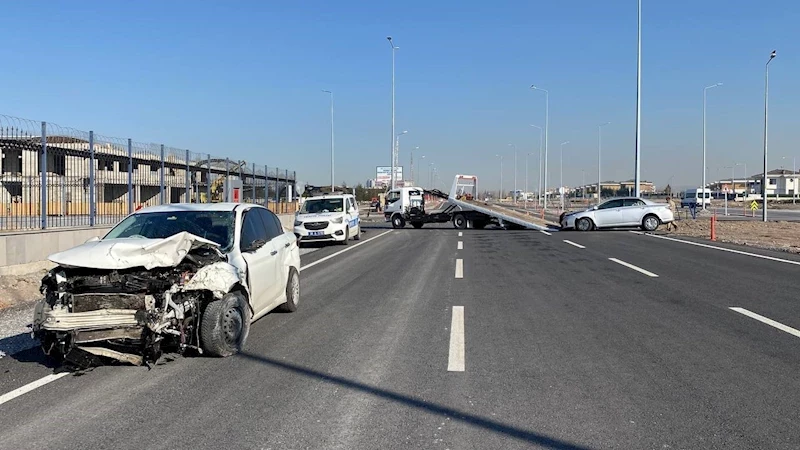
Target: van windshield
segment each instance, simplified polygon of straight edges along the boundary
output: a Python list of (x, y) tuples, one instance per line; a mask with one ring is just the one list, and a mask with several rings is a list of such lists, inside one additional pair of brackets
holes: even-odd
[(301, 214), (330, 213), (328, 212), (343, 212), (343, 198), (333, 198), (331, 199), (314, 199), (306, 200), (300, 210)]

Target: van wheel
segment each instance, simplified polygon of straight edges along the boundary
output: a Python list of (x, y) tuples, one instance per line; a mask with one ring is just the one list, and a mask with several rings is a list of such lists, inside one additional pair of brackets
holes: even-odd
[(649, 214), (643, 218), (642, 227), (644, 231), (652, 232), (656, 230), (660, 224), (660, 221), (658, 217), (652, 214)]
[(405, 224), (405, 219), (404, 221), (403, 217), (398, 214), (392, 217), (392, 225), (394, 229), (404, 228)]
[(345, 235), (344, 240), (339, 243), (342, 245), (348, 245), (349, 241), (350, 233), (350, 229), (348, 226), (345, 231)]

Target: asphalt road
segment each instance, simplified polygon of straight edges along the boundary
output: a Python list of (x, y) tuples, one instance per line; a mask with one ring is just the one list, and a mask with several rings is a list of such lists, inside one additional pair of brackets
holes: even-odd
[[(800, 448), (799, 369), (800, 318), (795, 285), (800, 269), (800, 259), (782, 254), (721, 245), (713, 248), (625, 231), (588, 233), (482, 230), (457, 231), (449, 227), (391, 230), (369, 228), (359, 246), (323, 248), (303, 256), (302, 299), (296, 314), (269, 314), (253, 325), (245, 353), (226, 359), (176, 357), (152, 368), (108, 366), (58, 379), (0, 405), (0, 448), (209, 448), (339, 449), (406, 448), (463, 449), (568, 448)], [(0, 360), (0, 395), (52, 373), (34, 349)], [(794, 328), (781, 329), (730, 309), (736, 306)]]

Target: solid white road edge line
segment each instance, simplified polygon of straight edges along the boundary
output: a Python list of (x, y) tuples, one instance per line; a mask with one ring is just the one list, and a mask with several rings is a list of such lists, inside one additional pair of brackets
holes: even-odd
[(464, 325), (464, 306), (452, 306), (452, 315), (448, 364), (447, 370), (463, 372), (465, 369), (465, 348)]
[(611, 261), (629, 268), (646, 275), (650, 277), (658, 277), (658, 275), (654, 273), (648, 271), (632, 264), (625, 262), (615, 258), (607, 258)]
[(20, 396), (65, 376), (71, 374), (68, 372), (64, 372), (57, 374), (51, 374), (23, 386), (0, 396), (0, 405), (1, 405)]
[(326, 261), (339, 255), (345, 252), (349, 251), (367, 243), (371, 241), (386, 235), (394, 230), (389, 230), (371, 238), (365, 240), (354, 245), (348, 247), (342, 250), (322, 258), (307, 265), (303, 266), (298, 270), (302, 272), (304, 270)]
[(740, 307), (730, 307), (729, 309), (754, 319), (778, 329), (785, 332), (793, 335), (800, 338), (800, 330), (787, 326), (768, 318)]
[(463, 259), (456, 259), (455, 274), (455, 278), (458, 279), (462, 279), (463, 277)]
[(542, 233), (546, 235), (550, 236), (553, 235), (549, 232), (542, 230), (538, 230)]
[(463, 236), (463, 232), (458, 232), (458, 236), (461, 237)]
[(460, 250), (464, 249), (463, 248), (463, 241), (458, 241), (457, 245), (457, 249)]
[(796, 265), (800, 265), (800, 262), (763, 255), (732, 249), (695, 242), (663, 236), (650, 234), (644, 234), (647, 236), (666, 240), (688, 244), (696, 246), (718, 250), (752, 257), (790, 264)]
[(562, 241), (570, 245), (574, 246), (578, 248), (585, 249), (586, 247), (582, 245), (576, 243), (569, 240), (564, 240)]

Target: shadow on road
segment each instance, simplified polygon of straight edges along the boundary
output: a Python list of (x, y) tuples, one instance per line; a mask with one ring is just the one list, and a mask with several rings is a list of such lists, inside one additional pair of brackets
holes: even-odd
[(245, 352), (241, 352), (236, 356), (246, 358), (257, 362), (330, 383), (354, 390), (362, 392), (435, 414), (447, 415), (455, 420), (530, 443), (553, 449), (576, 450), (589, 450), (589, 448), (531, 431), (509, 425), (493, 420), (441, 405), (429, 402), (341, 377), (324, 373), (308, 368), (263, 356)]
[(32, 339), (30, 333), (22, 333), (16, 335), (0, 339), (0, 352), (5, 353), (5, 357), (7, 357), (22, 363), (32, 363), (41, 365), (47, 368), (54, 369), (59, 365), (55, 364), (45, 356), (40, 348), (38, 340)]

